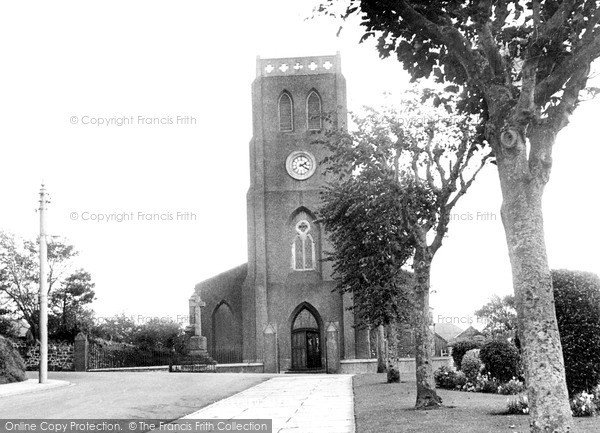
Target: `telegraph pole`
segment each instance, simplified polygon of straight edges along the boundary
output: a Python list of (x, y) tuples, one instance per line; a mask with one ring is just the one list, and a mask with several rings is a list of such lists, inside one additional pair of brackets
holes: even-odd
[(47, 254), (46, 223), (45, 219), (46, 215), (46, 206), (49, 202), (46, 195), (46, 190), (43, 183), (40, 190), (39, 210), (40, 214), (40, 229), (39, 244), (40, 266), (39, 309), (40, 313), (39, 318), (40, 358), (39, 369), (39, 384), (47, 383), (48, 344), (47, 311), (48, 300), (47, 277)]

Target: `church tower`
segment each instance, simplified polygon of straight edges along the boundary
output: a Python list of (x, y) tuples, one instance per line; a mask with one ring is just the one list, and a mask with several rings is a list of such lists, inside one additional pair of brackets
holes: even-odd
[(340, 53), (331, 56), (267, 59), (257, 58), (255, 79), (252, 85), (253, 137), (250, 143), (250, 185), (247, 196), (248, 263), (197, 286), (207, 304), (202, 330), (207, 329), (208, 351), (219, 361), (218, 349), (224, 343), (241, 347), (240, 361), (248, 362), (264, 361), (264, 371), (309, 370), (342, 371), (344, 361), (370, 357), (368, 331), (354, 330), (354, 317), (347, 309), (352, 301), (335, 291), (331, 263), (321, 261), (330, 246), (315, 216), (320, 204), (320, 190), (326, 180), (321, 162), (326, 155), (324, 146), (317, 141), (325, 129), (343, 127), (347, 120), (345, 80), (341, 72)]

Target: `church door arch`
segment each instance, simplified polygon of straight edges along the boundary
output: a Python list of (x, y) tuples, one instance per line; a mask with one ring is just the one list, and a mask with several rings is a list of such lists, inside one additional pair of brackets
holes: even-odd
[(321, 356), (321, 331), (319, 323), (314, 313), (306, 306), (302, 306), (295, 316), (292, 322), (291, 336), (292, 348), (292, 370), (316, 369), (322, 367)]

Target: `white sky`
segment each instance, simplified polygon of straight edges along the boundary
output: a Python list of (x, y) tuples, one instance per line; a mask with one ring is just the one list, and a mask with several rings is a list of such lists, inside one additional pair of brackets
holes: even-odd
[[(381, 102), (383, 92), (398, 93), (408, 85), (408, 78), (397, 61), (379, 59), (372, 43), (356, 45), (361, 34), (354, 24), (336, 38), (338, 23), (324, 18), (306, 22), (315, 1), (269, 0), (218, 2), (180, 1), (111, 1), (3, 2), (0, 7), (0, 152), (0, 229), (34, 238), (38, 229), (37, 194), (43, 178), (53, 198), (49, 213), (49, 232), (66, 237), (82, 252), (78, 263), (94, 275), (97, 297), (94, 307), (99, 316), (119, 314), (176, 318), (187, 314), (187, 301), (196, 283), (246, 261), (246, 192), (249, 185), (248, 144), (251, 137), (251, 83), (255, 76), (255, 56), (270, 58), (342, 53), (342, 69), (347, 81), (349, 109)], [(475, 320), (472, 313), (493, 295), (512, 292), (510, 268), (499, 210), (501, 200), (496, 168), (490, 165), (459, 205), (456, 213), (473, 216), (473, 220), (452, 222), (447, 240), (435, 259), (432, 278), (435, 320)], [(551, 267), (600, 272), (597, 190), (600, 149), (597, 131), (599, 100), (580, 106), (567, 129), (560, 134), (555, 150), (552, 178), (545, 195), (546, 236)], [(138, 221), (137, 213), (163, 213), (192, 212), (196, 221)], [(139, 125), (136, 117), (171, 117), (175, 123), (178, 115), (196, 117), (196, 125)], [(120, 126), (81, 125), (83, 117), (134, 117), (135, 124)], [(112, 222), (81, 221), (84, 212), (105, 214), (134, 212), (134, 221)], [(477, 212), (492, 212), (497, 220), (477, 220)], [(71, 124), (71, 116), (77, 116), (78, 124)]]

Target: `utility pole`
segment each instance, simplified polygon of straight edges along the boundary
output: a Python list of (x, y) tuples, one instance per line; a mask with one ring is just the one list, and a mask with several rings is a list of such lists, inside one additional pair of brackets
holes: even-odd
[(39, 209), (40, 215), (40, 229), (39, 244), (40, 266), (39, 309), (40, 313), (39, 318), (40, 357), (39, 368), (39, 384), (47, 383), (48, 344), (47, 310), (48, 300), (47, 277), (47, 245), (45, 221), (46, 213), (46, 206), (49, 202), (46, 196), (46, 191), (43, 182), (40, 191)]

